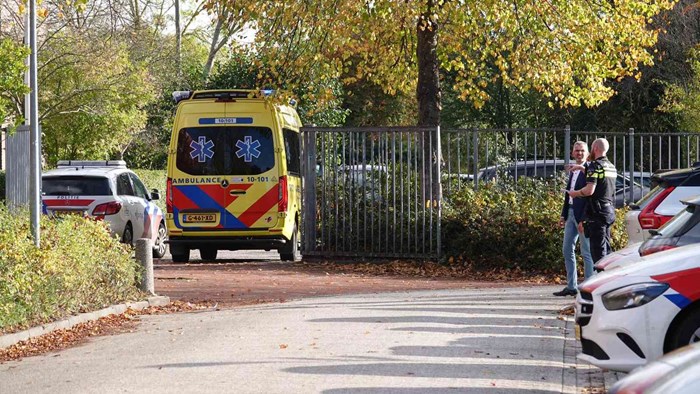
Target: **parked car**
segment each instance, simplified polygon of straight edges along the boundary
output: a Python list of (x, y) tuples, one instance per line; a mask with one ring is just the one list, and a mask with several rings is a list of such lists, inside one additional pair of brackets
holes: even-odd
[(128, 169), (125, 162), (120, 160), (106, 161), (59, 161), (56, 169), (44, 172), (42, 176), (42, 202), (44, 213), (53, 216), (76, 214), (106, 221), (112, 233), (120, 237), (122, 242), (132, 245), (135, 238), (150, 238), (154, 245), (153, 256), (157, 258), (163, 257), (167, 249), (166, 239), (167, 232), (162, 211), (151, 201), (159, 199), (159, 193), (155, 189), (149, 192), (135, 173)]
[(666, 172), (671, 170), (669, 169), (660, 169), (653, 172), (641, 171), (633, 171), (632, 176), (633, 180), (649, 190), (656, 186), (656, 185), (652, 179), (653, 174), (656, 174)]
[(660, 358), (663, 354), (686, 345), (696, 342), (700, 339), (700, 307), (700, 260), (700, 244), (693, 244), (654, 254), (640, 263), (620, 269), (598, 274), (580, 285), (575, 305), (576, 335), (581, 340), (582, 350), (579, 358), (601, 368), (628, 372), (635, 368)]
[(634, 243), (625, 248), (610, 254), (604, 257), (595, 264), (595, 268), (598, 272), (622, 267), (642, 260), (643, 256), (647, 256), (660, 251), (672, 249), (684, 245), (700, 242), (700, 200), (700, 195), (682, 202), (686, 207), (667, 222), (658, 230), (650, 230), (652, 237), (643, 242)]
[(377, 184), (382, 179), (386, 179), (388, 175), (388, 168), (384, 165), (362, 164), (358, 164), (354, 165), (340, 165), (339, 170), (341, 181), (347, 180), (348, 182), (360, 187), (366, 186), (367, 187), (371, 187), (373, 183)]
[(697, 392), (697, 386), (700, 382), (700, 342), (676, 350), (645, 366), (634, 370), (627, 376), (616, 382), (610, 389), (609, 394), (689, 394)]
[[(520, 161), (504, 166), (491, 166), (480, 170), (477, 174), (477, 179), (481, 182), (491, 181), (504, 174), (514, 179), (517, 179), (524, 176), (545, 179), (552, 178), (561, 173), (565, 170), (565, 161), (562, 159), (544, 159), (540, 160), (530, 160)], [(616, 183), (615, 201), (615, 207), (619, 208), (625, 205), (625, 202), (629, 202), (629, 191), (630, 179), (625, 175), (618, 172)], [(649, 189), (634, 181), (633, 192), (633, 201), (636, 201), (649, 192)]]
[(631, 210), (626, 215), (625, 220), (628, 237), (631, 243), (644, 241), (652, 235), (648, 231), (658, 229), (685, 207), (680, 201), (700, 194), (700, 163), (696, 163), (693, 167), (653, 174), (650, 181), (658, 185), (650, 191), (636, 203), (630, 206)]
[(700, 242), (700, 196), (695, 197), (681, 202), (687, 207), (682, 210), (658, 230), (651, 230), (652, 237), (648, 239), (640, 245), (639, 252), (642, 257), (656, 252), (670, 249), (689, 244)]
[(638, 241), (637, 243), (629, 244), (624, 248), (604, 256), (594, 264), (594, 269), (598, 272), (600, 272), (622, 267), (638, 261), (642, 258), (639, 253), (639, 248), (642, 243)]

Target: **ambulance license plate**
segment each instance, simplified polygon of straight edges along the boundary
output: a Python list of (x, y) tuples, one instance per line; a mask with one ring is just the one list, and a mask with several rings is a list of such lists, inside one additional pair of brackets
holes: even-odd
[(183, 214), (183, 222), (188, 223), (212, 223), (216, 222), (216, 214)]

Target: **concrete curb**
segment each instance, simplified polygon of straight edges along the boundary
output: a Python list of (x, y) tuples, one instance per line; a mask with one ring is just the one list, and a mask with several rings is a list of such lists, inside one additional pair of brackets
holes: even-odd
[(49, 323), (18, 332), (0, 336), (0, 349), (6, 348), (16, 344), (21, 341), (25, 341), (60, 329), (68, 329), (78, 324), (90, 321), (94, 321), (106, 316), (111, 315), (122, 314), (129, 308), (136, 310), (142, 310), (150, 306), (165, 306), (170, 304), (170, 298), (166, 296), (152, 296), (143, 301), (123, 303), (112, 306), (92, 312), (83, 313), (58, 321)]

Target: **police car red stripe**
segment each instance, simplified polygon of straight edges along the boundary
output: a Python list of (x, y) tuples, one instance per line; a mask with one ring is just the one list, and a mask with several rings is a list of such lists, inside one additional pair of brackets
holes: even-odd
[(95, 201), (94, 199), (43, 199), (43, 203), (48, 207), (87, 207)]
[(651, 276), (651, 278), (660, 282), (668, 283), (672, 289), (690, 300), (691, 302), (700, 299), (700, 286), (697, 285), (700, 283), (700, 268), (694, 268), (692, 269), (685, 270), (659, 275)]

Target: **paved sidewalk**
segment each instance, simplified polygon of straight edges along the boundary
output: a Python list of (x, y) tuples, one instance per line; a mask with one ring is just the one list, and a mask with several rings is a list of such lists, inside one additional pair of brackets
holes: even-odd
[(564, 380), (575, 378), (575, 383), (571, 383), (577, 388), (577, 393), (593, 394), (606, 393), (617, 380), (627, 374), (608, 371), (604, 371), (592, 365), (577, 359), (576, 355), (582, 352), (581, 342), (575, 339), (575, 324), (573, 316), (567, 316), (566, 321), (564, 356), (564, 363), (575, 367), (562, 371), (566, 375)]
[(610, 383), (607, 375), (576, 361), (573, 320), (559, 315), (559, 310), (572, 300), (551, 297), (552, 287), (529, 287), (525, 288), (424, 291), (313, 298), (278, 304), (270, 304), (226, 310), (170, 315), (144, 316), (142, 324), (132, 333), (96, 338), (82, 346), (47, 355), (0, 364), (0, 393), (108, 392), (169, 393), (193, 392), (366, 394), (371, 393), (539, 393), (597, 393)]

